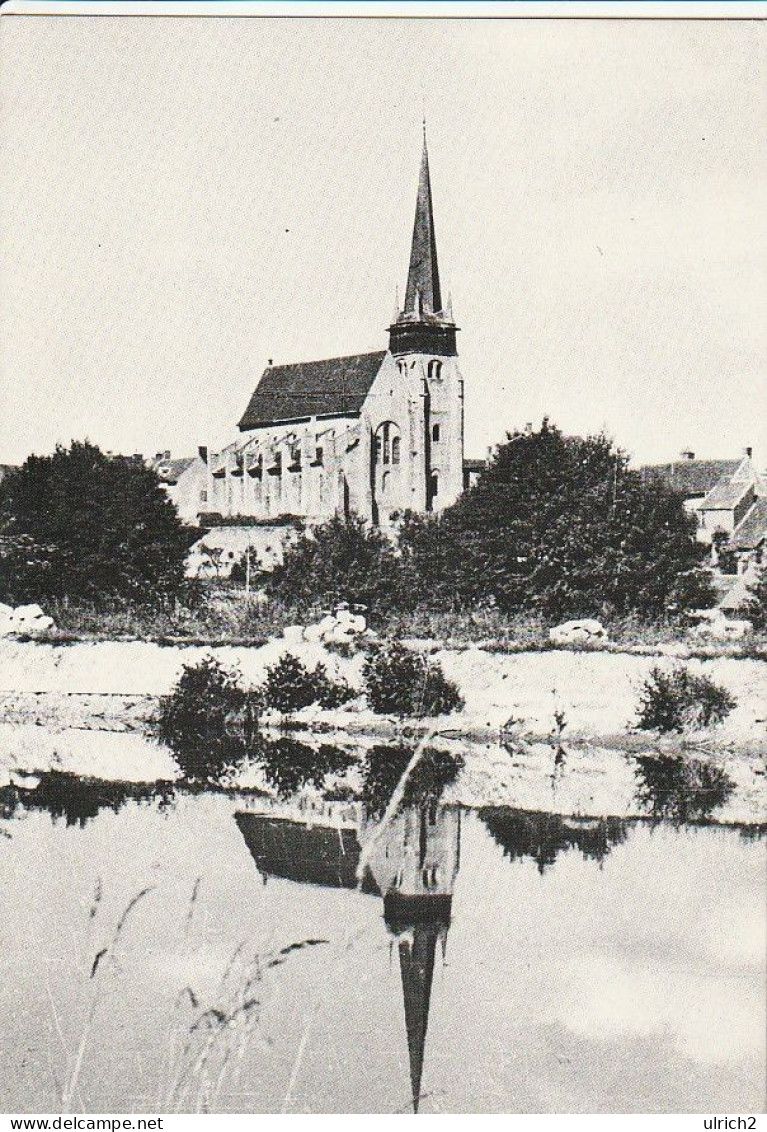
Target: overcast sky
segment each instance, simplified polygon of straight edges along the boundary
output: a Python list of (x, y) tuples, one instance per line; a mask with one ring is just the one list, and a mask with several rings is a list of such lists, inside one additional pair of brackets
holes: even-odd
[(452, 290), (466, 394), (466, 452), (477, 456), (509, 430), (548, 415), (568, 433), (606, 429), (640, 461), (670, 459), (688, 445), (700, 455), (731, 456), (752, 443), (763, 464), (767, 341), (767, 103), (764, 23), (702, 22), (40, 18), (0, 17), (0, 143), (0, 463), (85, 435), (108, 450), (186, 453), (230, 440), (266, 359), (287, 362), (383, 348), (397, 285), (404, 291), (420, 152), (422, 105), (426, 105), (439, 261), (444, 289)]

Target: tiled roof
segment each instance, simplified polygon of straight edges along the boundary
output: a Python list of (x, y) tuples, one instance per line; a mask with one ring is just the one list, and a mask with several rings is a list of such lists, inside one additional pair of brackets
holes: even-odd
[(359, 413), (384, 359), (386, 351), (378, 351), (373, 353), (271, 367), (264, 371), (239, 424), (241, 432), (283, 421), (299, 420), (314, 416), (355, 415)]
[(658, 478), (662, 480), (675, 492), (685, 497), (704, 495), (712, 489), (720, 479), (733, 475), (741, 463), (739, 459), (731, 460), (689, 460), (685, 459), (668, 464), (643, 466), (640, 470), (643, 479)]
[(707, 494), (701, 505), (701, 511), (716, 510), (732, 510), (748, 492), (753, 493), (753, 482), (724, 480), (715, 485), (713, 489)]
[(746, 515), (736, 528), (728, 543), (728, 549), (739, 550), (752, 550), (759, 546), (767, 537), (767, 498), (758, 498)]
[(477, 458), (466, 458), (463, 462), (464, 471), (477, 472), (484, 471), (488, 465), (488, 460)]
[(157, 460), (153, 461), (152, 467), (162, 482), (173, 485), (178, 482), (180, 477), (195, 461), (197, 457), (191, 457), (187, 458), (178, 458), (166, 460)]

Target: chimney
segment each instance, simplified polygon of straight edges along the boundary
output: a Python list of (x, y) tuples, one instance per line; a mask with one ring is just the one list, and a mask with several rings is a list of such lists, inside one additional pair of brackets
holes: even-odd
[(164, 455), (164, 460), (166, 461), (170, 460), (171, 456), (171, 451), (169, 450), (165, 450)]
[(155, 455), (155, 461), (160, 462), (163, 458), (163, 453), (158, 451)]
[(272, 367), (273, 363), (273, 359), (269, 357), (268, 362), (268, 367)]
[(747, 458), (751, 459), (753, 452), (753, 448), (750, 446), (748, 446), (743, 449), (743, 455)]
[(689, 450), (683, 450), (680, 454), (682, 459), (689, 461), (695, 460), (695, 451)]
[(198, 454), (200, 458), (203, 462), (207, 464), (208, 460), (208, 446), (198, 446)]

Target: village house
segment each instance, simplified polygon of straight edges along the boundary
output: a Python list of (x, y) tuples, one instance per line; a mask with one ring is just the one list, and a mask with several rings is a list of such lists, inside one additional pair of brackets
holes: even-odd
[(658, 477), (683, 497), (686, 510), (696, 515), (698, 523), (696, 534), (699, 541), (711, 548), (710, 563), (715, 569), (715, 582), (722, 595), (718, 604), (725, 611), (736, 611), (749, 599), (749, 587), (755, 582), (759, 568), (764, 563), (767, 540), (767, 477), (757, 471), (751, 447), (745, 449), (739, 460), (696, 460), (693, 453), (683, 453), (679, 462), (642, 468), (642, 475)]
[(148, 464), (156, 473), (168, 496), (174, 504), (181, 519), (191, 525), (198, 525), (200, 514), (207, 510), (207, 448), (200, 447), (196, 456), (173, 459), (169, 450), (157, 454)]
[(281, 365), (268, 363), (239, 422), (240, 437), (220, 451), (211, 452), (208, 464), (207, 511), (232, 519), (247, 517), (265, 523), (280, 517), (297, 516), (311, 525), (337, 515), (356, 515), (376, 525), (387, 526), (402, 511), (435, 512), (453, 504), (464, 489), (464, 390), (457, 358), (457, 331), (450, 300), (443, 301), (437, 258), (428, 156), (425, 129), (405, 300), (388, 329), (388, 348), (369, 353)]

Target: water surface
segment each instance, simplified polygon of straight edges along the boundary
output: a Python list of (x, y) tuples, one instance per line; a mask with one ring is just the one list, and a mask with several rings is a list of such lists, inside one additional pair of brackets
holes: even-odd
[(63, 1103), (82, 1111), (385, 1112), (420, 1112), (758, 1111), (764, 1102), (765, 837), (704, 823), (722, 802), (721, 783), (697, 782), (698, 806), (685, 802), (679, 773), (646, 768), (636, 781), (648, 793), (647, 820), (581, 820), (501, 807), (467, 810), (441, 803), (452, 770), (443, 761), (426, 768), (390, 824), (380, 821), (396, 777), (383, 756), (367, 771), (362, 798), (330, 800), (294, 794), (307, 776), (274, 768), (275, 798), (216, 791), (80, 786), (61, 776), (45, 776), (35, 790), (5, 792), (0, 803), (0, 955), (0, 1111), (59, 1111)]

